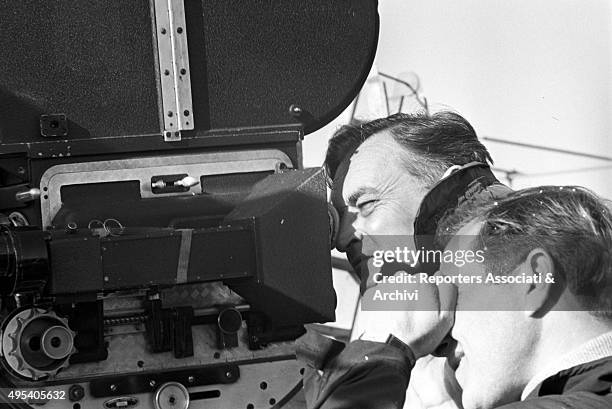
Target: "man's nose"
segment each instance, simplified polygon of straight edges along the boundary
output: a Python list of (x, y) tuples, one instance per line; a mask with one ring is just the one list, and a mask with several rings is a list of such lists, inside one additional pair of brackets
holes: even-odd
[(354, 226), (357, 216), (356, 212), (352, 212), (347, 209), (343, 209), (340, 213), (340, 223), (338, 235), (336, 243), (336, 249), (341, 252), (346, 252), (348, 249), (351, 243), (357, 240), (360, 240), (361, 238)]

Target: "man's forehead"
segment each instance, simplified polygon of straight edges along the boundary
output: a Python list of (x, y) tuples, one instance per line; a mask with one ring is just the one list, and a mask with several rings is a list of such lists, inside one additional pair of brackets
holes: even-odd
[(400, 145), (389, 131), (381, 131), (371, 136), (362, 143), (354, 152), (350, 159), (351, 165), (358, 164), (362, 162), (369, 162), (373, 160), (382, 160), (391, 156), (398, 156), (405, 148)]
[[(451, 239), (445, 247), (445, 251), (455, 252), (460, 251), (474, 250), (477, 242), (476, 240), (482, 226), (482, 222), (470, 222), (461, 228)], [(462, 269), (453, 262), (441, 262), (438, 273), (440, 275), (450, 275), (455, 274)], [(469, 266), (469, 263), (464, 265)]]
[(364, 184), (368, 184), (379, 178), (381, 172), (386, 171), (395, 166), (399, 166), (401, 154), (404, 149), (401, 145), (396, 142), (390, 133), (384, 131), (373, 135), (369, 138), (361, 145), (357, 149), (346, 164), (345, 179), (352, 187), (355, 183)]

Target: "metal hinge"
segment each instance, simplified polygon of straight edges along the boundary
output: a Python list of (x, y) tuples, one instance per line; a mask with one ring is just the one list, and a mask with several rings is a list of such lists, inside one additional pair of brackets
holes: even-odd
[(168, 142), (181, 140), (181, 131), (194, 129), (191, 88), (184, 3), (182, 0), (154, 0), (155, 15), (162, 99), (164, 131), (163, 130), (164, 140)]

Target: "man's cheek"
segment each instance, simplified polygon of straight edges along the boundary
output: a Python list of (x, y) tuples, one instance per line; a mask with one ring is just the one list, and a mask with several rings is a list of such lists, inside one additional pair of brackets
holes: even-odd
[(471, 337), (473, 337), (474, 332), (476, 329), (474, 323), (473, 311), (456, 310), (455, 313), (454, 325), (451, 331), (451, 336), (458, 342), (459, 346), (463, 349), (468, 345)]
[[(473, 284), (465, 283), (457, 285), (457, 301), (456, 306), (457, 312), (472, 313), (470, 314), (463, 314), (464, 320), (475, 320), (474, 316), (479, 312), (483, 311), (483, 306), (485, 306), (485, 302), (483, 302), (483, 293), (484, 287), (482, 284), (472, 283)], [(461, 273), (469, 276), (469, 272), (466, 271)]]
[(381, 235), (397, 234), (397, 226), (401, 219), (392, 215), (385, 207), (378, 207), (365, 217), (359, 216), (360, 222), (359, 224), (362, 230), (365, 234), (374, 236)]

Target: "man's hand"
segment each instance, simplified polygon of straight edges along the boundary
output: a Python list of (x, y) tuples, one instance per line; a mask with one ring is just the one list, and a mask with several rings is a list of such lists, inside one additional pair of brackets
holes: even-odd
[(404, 409), (456, 409), (461, 408), (461, 389), (456, 380), (453, 371), (448, 365), (445, 358), (435, 357), (430, 355), (418, 360), (411, 372), (410, 381), (406, 394), (406, 399), (404, 405)]
[[(453, 326), (457, 291), (455, 285), (447, 284), (437, 286), (433, 284), (388, 284), (384, 283), (370, 288), (362, 296), (362, 309), (358, 315), (354, 333), (359, 339), (381, 342), (385, 342), (390, 333), (409, 346), (417, 359), (433, 352)], [(402, 301), (379, 301), (381, 294), (391, 294), (399, 292), (405, 294), (417, 294), (414, 290), (418, 290), (418, 299)], [(376, 307), (376, 311), (363, 309), (363, 305)]]

